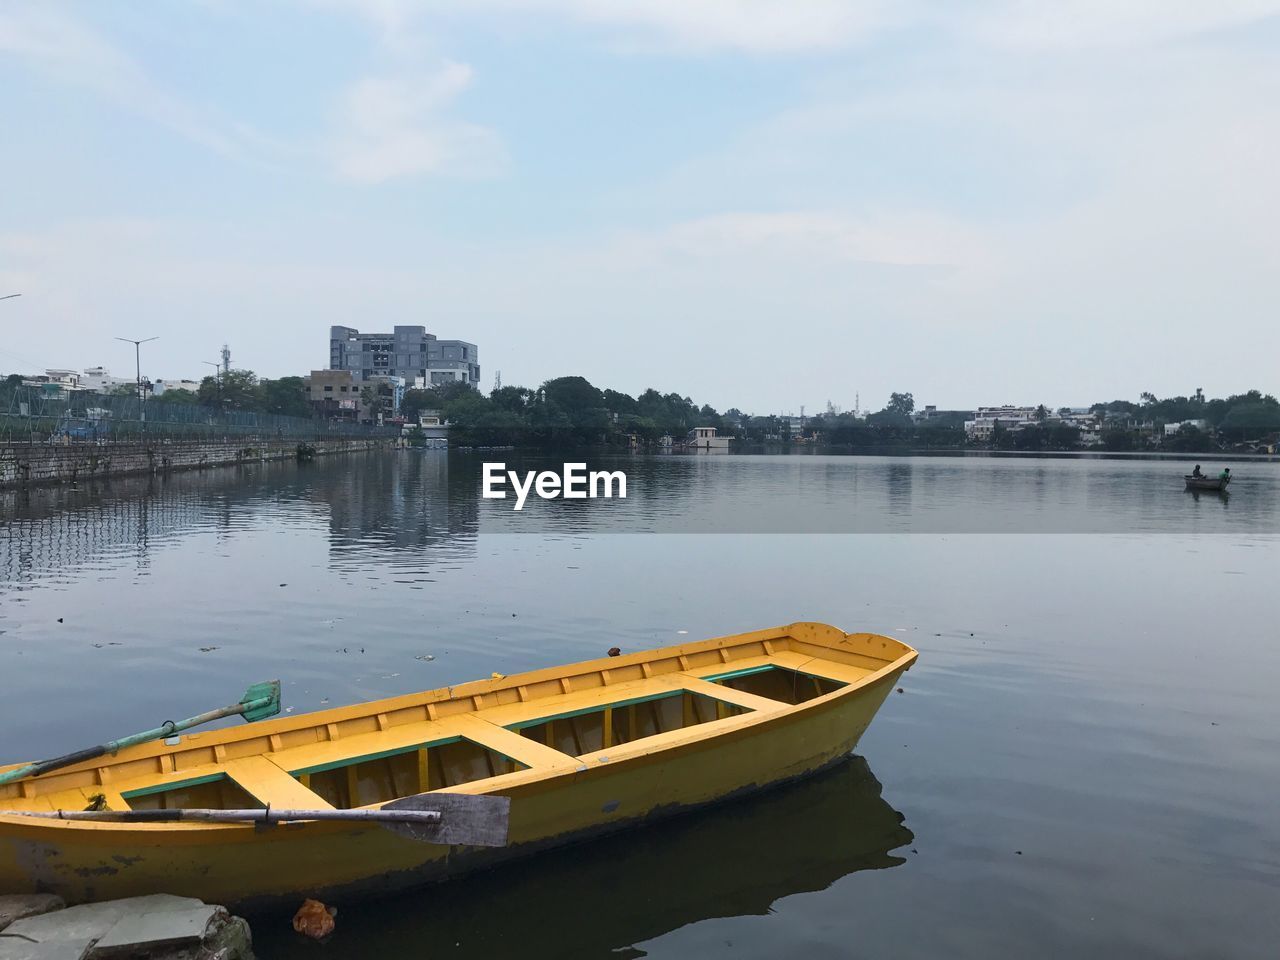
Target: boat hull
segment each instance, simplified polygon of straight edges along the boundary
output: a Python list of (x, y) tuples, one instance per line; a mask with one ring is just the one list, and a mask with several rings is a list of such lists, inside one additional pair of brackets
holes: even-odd
[(1225, 491), (1229, 482), (1229, 478), (1200, 478), (1189, 476), (1184, 477), (1186, 488), (1191, 490), (1210, 491)]
[(614, 761), (599, 755), (570, 771), (490, 790), (482, 782), (455, 788), (461, 791), (504, 795), (512, 798), (509, 845), (499, 848), (458, 848), (412, 842), (378, 826), (328, 822), (293, 823), (264, 830), (245, 825), (92, 824), (92, 830), (70, 821), (28, 820), (0, 815), (0, 892), (56, 892), (73, 903), (159, 892), (191, 896), (250, 909), (295, 903), (302, 896), (341, 897), (377, 893), (443, 879), (557, 846), (648, 822), (816, 773), (849, 754), (915, 654), (861, 684), (780, 714)]

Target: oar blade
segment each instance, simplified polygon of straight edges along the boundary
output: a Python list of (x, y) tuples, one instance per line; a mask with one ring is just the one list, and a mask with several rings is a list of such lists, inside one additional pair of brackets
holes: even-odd
[(509, 797), (444, 793), (426, 793), (393, 800), (382, 807), (386, 810), (420, 810), (441, 812), (441, 820), (434, 823), (384, 823), (385, 827), (402, 836), (419, 841), (445, 845), (506, 846), (508, 839), (510, 801)]
[(243, 712), (242, 716), (247, 723), (270, 718), (279, 714), (281, 707), (281, 684), (279, 680), (271, 680), (253, 684), (248, 689), (238, 703), (245, 704), (262, 700), (268, 701)]

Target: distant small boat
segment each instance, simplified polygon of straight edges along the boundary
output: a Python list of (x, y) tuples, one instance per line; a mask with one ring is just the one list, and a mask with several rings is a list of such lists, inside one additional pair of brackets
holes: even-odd
[(1216, 477), (1188, 475), (1184, 475), (1186, 489), (1212, 491), (1225, 491), (1230, 481), (1231, 477)]

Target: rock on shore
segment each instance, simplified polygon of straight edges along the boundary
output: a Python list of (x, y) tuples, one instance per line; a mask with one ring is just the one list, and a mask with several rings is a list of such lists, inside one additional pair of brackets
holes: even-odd
[(249, 927), (243, 919), (229, 914), (225, 908), (188, 898), (165, 895), (146, 896), (66, 908), (58, 896), (42, 895), (0, 896), (0, 960), (216, 960), (253, 960)]

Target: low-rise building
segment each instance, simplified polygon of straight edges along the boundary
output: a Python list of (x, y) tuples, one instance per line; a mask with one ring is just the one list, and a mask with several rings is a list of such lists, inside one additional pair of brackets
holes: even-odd
[(685, 441), (685, 449), (701, 452), (727, 452), (731, 438), (718, 436), (716, 427), (710, 426), (701, 426), (690, 430)]
[(936, 405), (926, 405), (921, 409), (914, 411), (911, 416), (913, 423), (918, 424), (942, 420), (963, 421), (970, 417), (970, 412), (963, 410), (939, 410)]
[[(81, 388), (99, 393), (110, 393), (117, 387), (127, 385), (135, 385), (138, 380), (134, 377), (119, 377), (111, 375), (108, 369), (101, 366), (85, 368), (79, 378)], [(142, 377), (143, 381), (147, 383), (147, 377)]]
[(384, 415), (398, 415), (407, 387), (406, 378), (398, 376), (386, 375), (376, 375), (365, 380), (364, 385), (372, 387), (373, 391), (382, 400), (377, 405)]
[(152, 396), (161, 397), (168, 391), (184, 391), (190, 393), (198, 393), (200, 385), (199, 381), (184, 379), (157, 379), (151, 383)]
[(1209, 432), (1209, 424), (1207, 420), (1203, 419), (1190, 419), (1179, 422), (1164, 424), (1163, 432), (1165, 437), (1169, 437), (1177, 435), (1182, 429), (1190, 427), (1200, 432), (1205, 433)]
[(48, 368), (41, 374), (23, 378), (22, 385), (37, 390), (46, 399), (65, 399), (73, 392), (86, 389), (82, 384), (79, 376), (74, 370), (59, 368)]
[(428, 446), (437, 446), (439, 441), (447, 442), (448, 434), (450, 425), (443, 417), (442, 411), (433, 409), (425, 409), (420, 411), (416, 422), (410, 421), (405, 423), (403, 429), (403, 435), (407, 436), (415, 429), (420, 430), (424, 438), (429, 441)]
[(309, 402), (316, 413), (328, 419), (360, 419), (359, 386), (350, 370), (313, 370), (307, 380), (307, 394)]
[(781, 430), (793, 438), (801, 436), (807, 422), (807, 417), (800, 415), (789, 414), (785, 415), (779, 415), (778, 419), (779, 425)]
[(964, 425), (966, 437), (972, 441), (985, 442), (990, 440), (997, 427), (1012, 430), (1020, 429), (1037, 421), (1038, 407), (1004, 406), (981, 406), (976, 409), (972, 419), (966, 420)]

